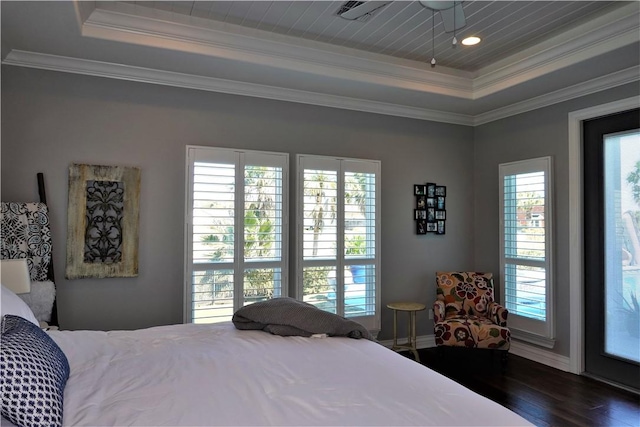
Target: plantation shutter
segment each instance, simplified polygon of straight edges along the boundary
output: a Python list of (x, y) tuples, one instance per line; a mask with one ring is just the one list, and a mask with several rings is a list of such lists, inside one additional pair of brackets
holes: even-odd
[(288, 154), (246, 151), (201, 147), (188, 147), (187, 230), (187, 310), (189, 322), (204, 323), (230, 320), (234, 312), (243, 305), (286, 294), (287, 265), (286, 261), (287, 223), (287, 174)]
[(552, 311), (551, 239), (551, 234), (550, 177), (551, 158), (546, 158), (517, 162), (500, 165), (501, 193), (501, 261), (503, 276), (503, 301), (510, 314), (510, 323), (515, 328), (537, 335), (552, 338)]
[(301, 155), (298, 159), (298, 248), (298, 293), (304, 301), (324, 310), (357, 320), (371, 330), (379, 329), (379, 262), (378, 250), (380, 222), (378, 212), (379, 195), (380, 165), (377, 161), (346, 159)]

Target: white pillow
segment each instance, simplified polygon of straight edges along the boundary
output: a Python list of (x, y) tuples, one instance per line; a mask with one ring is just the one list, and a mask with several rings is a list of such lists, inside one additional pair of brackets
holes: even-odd
[(22, 317), (38, 326), (40, 325), (33, 312), (23, 300), (10, 290), (3, 285), (0, 285), (1, 287), (0, 305), (1, 307), (0, 311), (1, 317), (5, 315), (10, 314)]

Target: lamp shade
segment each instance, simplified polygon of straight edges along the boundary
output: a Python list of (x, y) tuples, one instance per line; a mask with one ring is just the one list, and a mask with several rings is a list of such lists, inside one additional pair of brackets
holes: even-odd
[(30, 293), (30, 278), (26, 259), (6, 259), (0, 261), (0, 280), (3, 285), (12, 291), (17, 294), (26, 293)]

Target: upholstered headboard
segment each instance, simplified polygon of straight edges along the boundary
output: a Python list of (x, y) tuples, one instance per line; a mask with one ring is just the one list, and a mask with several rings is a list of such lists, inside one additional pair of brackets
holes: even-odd
[(27, 260), (31, 282), (31, 294), (23, 297), (35, 312), (41, 312), (38, 320), (45, 321), (52, 325), (58, 325), (52, 257), (52, 243), (48, 208), (46, 204), (43, 175), (38, 173), (38, 184), (41, 202), (1, 202), (0, 225), (1, 230), (0, 249), (0, 259), (12, 259), (23, 258)]

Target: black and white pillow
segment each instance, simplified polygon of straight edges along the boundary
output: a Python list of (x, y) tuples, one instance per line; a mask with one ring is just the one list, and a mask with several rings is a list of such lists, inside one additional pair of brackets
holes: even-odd
[(2, 319), (0, 341), (0, 391), (2, 398), (2, 416), (19, 426), (61, 426), (63, 413), (63, 396), (70, 369), (67, 358), (55, 342), (37, 326), (21, 317), (12, 315), (5, 315)]

